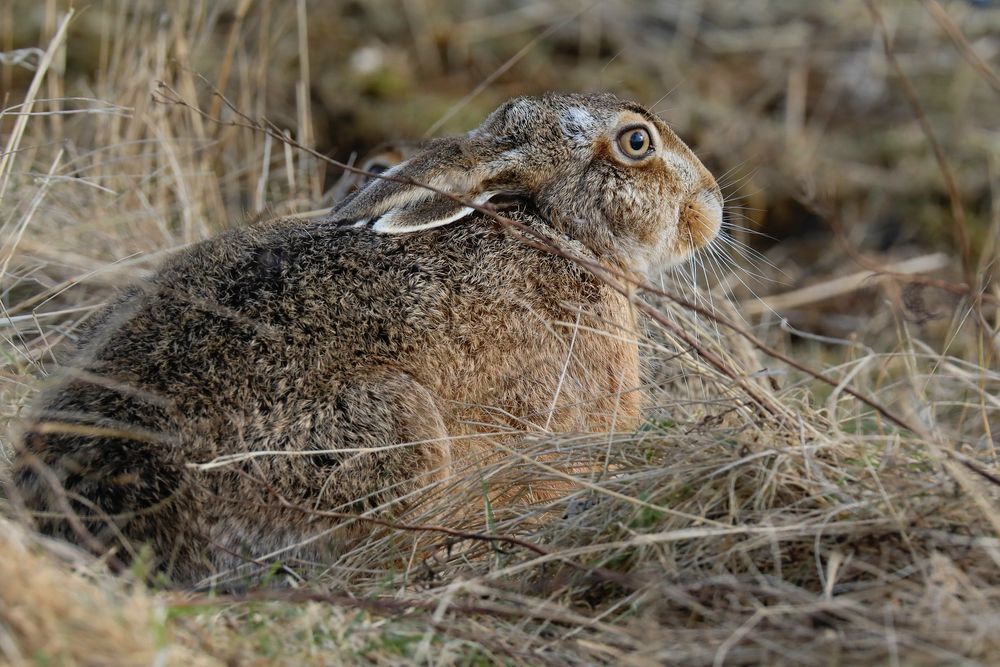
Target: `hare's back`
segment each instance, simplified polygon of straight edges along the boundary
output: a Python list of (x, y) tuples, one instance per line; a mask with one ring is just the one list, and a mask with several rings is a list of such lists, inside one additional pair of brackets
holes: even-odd
[[(598, 298), (593, 281), (571, 263), (538, 250), (505, 233), (489, 221), (473, 218), (461, 226), (402, 236), (382, 235), (325, 222), (293, 220), (258, 228), (238, 229), (196, 246), (168, 263), (147, 283), (133, 288), (108, 313), (72, 367), (139, 391), (166, 396), (185, 417), (217, 409), (220, 404), (254, 404), (291, 391), (328, 393), (331, 380), (388, 365), (396, 367), (418, 366), (425, 355), (455, 355), (455, 363), (488, 341), (501, 346), (503, 332), (524, 338), (532, 332), (511, 322), (559, 316), (558, 303)], [(85, 382), (73, 380), (80, 392)]]

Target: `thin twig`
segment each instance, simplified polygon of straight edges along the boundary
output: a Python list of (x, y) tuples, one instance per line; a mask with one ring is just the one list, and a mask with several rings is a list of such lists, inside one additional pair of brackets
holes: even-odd
[[(834, 235), (854, 261), (864, 268), (878, 275), (890, 277), (908, 283), (915, 283), (943, 290), (953, 294), (971, 299), (975, 298), (973, 287), (965, 284), (958, 284), (932, 277), (916, 274), (899, 273), (865, 256), (851, 242), (844, 228), (844, 224), (834, 212), (811, 197), (800, 197), (798, 201), (822, 218), (825, 223), (829, 226)], [(996, 305), (1000, 305), (1000, 299), (982, 289), (979, 296), (983, 301)]]
[[(440, 604), (437, 600), (406, 598), (402, 599), (385, 597), (371, 598), (360, 598), (344, 594), (324, 593), (302, 590), (283, 591), (279, 590), (263, 590), (237, 595), (186, 595), (168, 603), (173, 607), (212, 606), (269, 602), (289, 602), (294, 603), (315, 602), (349, 608), (362, 609), (382, 614), (394, 613), (401, 614), (415, 610), (434, 611)], [(518, 607), (481, 601), (475, 604), (452, 603), (447, 607), (449, 612), (471, 616), (494, 616), (504, 618), (531, 618), (576, 627), (581, 625), (600, 627), (617, 635), (623, 633), (623, 628), (602, 623), (575, 612), (549, 610), (538, 606)]]
[(961, 31), (937, 0), (924, 0), (924, 4), (928, 11), (948, 35), (965, 60), (969, 63), (996, 92), (1000, 94), (1000, 77), (990, 67), (971, 47)]
[[(427, 532), (443, 534), (462, 540), (469, 540), (493, 543), (499, 542), (521, 547), (541, 556), (558, 559), (558, 555), (530, 541), (507, 535), (492, 535), (459, 530), (438, 525), (401, 523), (366, 515), (316, 509), (300, 506), (286, 499), (266, 480), (258, 478), (244, 471), (237, 471), (243, 476), (259, 484), (285, 508), (305, 514), (310, 516), (370, 523), (394, 530), (410, 532)], [(573, 568), (632, 589), (639, 588), (640, 584), (632, 577), (600, 567), (591, 567), (580, 564), (568, 559), (559, 559)]]
[(987, 321), (981, 312), (981, 282), (976, 273), (973, 262), (965, 213), (955, 176), (942, 146), (920, 102), (917, 94), (909, 78), (898, 61), (889, 33), (880, 11), (873, 0), (864, 0), (880, 34), (886, 56), (896, 74), (905, 95), (935, 157), (947, 191), (953, 220), (952, 229), (960, 255), (965, 280), (970, 289), (973, 307), (977, 314), (978, 322), (989, 331)]
[(533, 49), (537, 44), (575, 19), (581, 14), (588, 11), (590, 7), (585, 7), (561, 22), (550, 26), (529, 42), (482, 81), (471, 91), (455, 104), (424, 132), (424, 137), (431, 137), (438, 130), (451, 118), (471, 101), (485, 90)]

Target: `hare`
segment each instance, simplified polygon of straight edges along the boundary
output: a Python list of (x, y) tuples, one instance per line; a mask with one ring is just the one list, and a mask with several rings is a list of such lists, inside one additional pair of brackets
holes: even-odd
[[(653, 274), (686, 258), (717, 236), (723, 205), (718, 185), (696, 156), (660, 119), (641, 106), (607, 94), (550, 94), (507, 101), (467, 136), (431, 140), (410, 158), (357, 189), (322, 219), (296, 219), (232, 230), (177, 254), (150, 279), (127, 289), (93, 328), (72, 364), (36, 401), (17, 448), (13, 485), (21, 508), (44, 530), (100, 550), (112, 547), (124, 562), (144, 543), (173, 583), (188, 585), (247, 562), (324, 560), (370, 533), (370, 524), (308, 515), (301, 507), (398, 516), (419, 490), (449, 475), (454, 465), (494, 454), (482, 433), (540, 431), (607, 432), (635, 427), (640, 409), (638, 347), (630, 302), (580, 263), (537, 247), (475, 206), (505, 201), (504, 215), (594, 263), (626, 272)], [(232, 463), (209, 469), (192, 465), (229, 459)]]

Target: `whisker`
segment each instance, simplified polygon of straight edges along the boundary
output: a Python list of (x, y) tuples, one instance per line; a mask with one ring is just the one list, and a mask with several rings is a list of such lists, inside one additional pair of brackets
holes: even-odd
[[(727, 235), (719, 235), (718, 241), (729, 248), (743, 259), (752, 264), (762, 263), (773, 269), (787, 278), (791, 278), (786, 272), (768, 259), (764, 254), (732, 237)], [(767, 280), (774, 280), (761, 274), (757, 277)]]

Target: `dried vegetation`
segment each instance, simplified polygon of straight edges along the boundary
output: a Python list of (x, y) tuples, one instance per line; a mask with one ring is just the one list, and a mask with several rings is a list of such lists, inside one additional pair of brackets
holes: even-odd
[[(298, 585), (229, 596), (164, 590), (105, 572), (102, 566), (6, 520), (0, 528), (0, 657), (15, 664), (535, 664), (996, 664), (1000, 659), (1000, 355), (997, 262), (1000, 233), (1000, 8), (981, 2), (803, 2), (779, 0), (599, 3), (586, 10), (572, 2), (190, 2), (96, 2), (69, 15), (68, 3), (15, 1), (0, 8), (0, 101), (0, 280), (4, 448), (16, 432), (18, 416), (69, 347), (78, 329), (122, 283), (152, 269), (163, 256), (233, 223), (323, 209), (337, 196), (337, 165), (384, 139), (464, 131), (507, 96), (557, 88), (609, 88), (655, 106), (722, 176), (730, 204), (729, 241), (697, 265), (644, 292), (649, 418), (637, 433), (534, 437), (487, 470), (459, 475), (440, 498), (483, 509), (458, 530), (505, 539), (463, 539), (437, 531), (407, 530), (435, 555), (399, 550), (399, 527), (373, 526), (373, 540), (321, 568), (298, 568)], [(520, 505), (515, 496), (521, 480), (563, 477), (580, 469), (572, 495), (547, 507)], [(431, 507), (403, 518), (410, 526), (441, 520)], [(515, 502), (495, 508), (483, 499), (507, 489)]]

